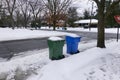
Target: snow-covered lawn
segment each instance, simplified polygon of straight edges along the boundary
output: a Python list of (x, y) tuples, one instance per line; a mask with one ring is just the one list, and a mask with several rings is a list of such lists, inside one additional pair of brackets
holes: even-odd
[[(86, 29), (78, 27), (79, 28), (67, 28), (67, 30), (72, 31), (80, 31), (87, 32), (97, 32), (97, 28), (91, 28), (91, 30), (89, 31), (89, 29)], [(117, 33), (117, 28), (105, 28), (105, 33)], [(120, 30), (120, 29), (119, 28), (119, 30)]]
[[(75, 28), (67, 27), (67, 30), (70, 31), (78, 31), (87, 32), (97, 32), (97, 28), (91, 28), (91, 30), (89, 31), (89, 28), (85, 29), (86, 28), (79, 27)], [(117, 28), (105, 28), (105, 33), (117, 33)], [(50, 27), (52, 28), (46, 27), (41, 27), (41, 29), (51, 29), (52, 30), (54, 28)], [(61, 26), (59, 29), (55, 28), (58, 30), (62, 30)], [(120, 29), (119, 28), (119, 30), (120, 30)]]
[[(47, 37), (54, 36), (58, 36), (69, 35), (70, 33), (63, 32), (53, 31), (49, 31), (37, 30), (23, 29), (14, 29), (14, 30), (10, 28), (0, 28), (0, 41), (4, 41), (15, 40), (24, 39), (39, 38)], [(88, 30), (90, 29), (79, 28), (81, 27), (77, 28), (67, 28), (68, 31), (76, 31), (91, 32), (97, 32), (97, 29), (95, 28), (91, 28), (91, 31)], [(105, 29), (106, 33), (116, 33), (117, 32), (117, 28), (107, 28)], [(40, 29), (49, 29), (48, 27), (43, 27)], [(60, 29), (56, 29), (58, 30), (62, 30), (62, 28), (58, 28)], [(50, 28), (50, 30), (51, 29), (53, 28)]]
[(79, 45), (79, 47), (80, 53), (74, 55), (70, 55), (66, 54), (66, 45), (64, 45), (63, 52), (66, 57), (66, 58), (60, 60), (56, 60), (52, 61), (48, 58), (49, 54), (48, 49), (45, 49), (37, 51), (32, 51), (20, 53), (20, 54), (13, 57), (10, 61), (6, 61), (0, 62), (0, 79), (7, 80), (120, 80), (120, 42), (117, 43), (117, 42), (113, 40), (108, 40), (110, 41), (106, 41), (106, 47), (108, 48), (102, 49), (95, 47), (96, 45), (96, 41), (82, 42)]
[(10, 28), (0, 28), (0, 41), (16, 40), (23, 39), (36, 38), (40, 38), (54, 36), (61, 36), (66, 35), (71, 33), (62, 32), (52, 31), (35, 30), (21, 29), (14, 29), (14, 30)]

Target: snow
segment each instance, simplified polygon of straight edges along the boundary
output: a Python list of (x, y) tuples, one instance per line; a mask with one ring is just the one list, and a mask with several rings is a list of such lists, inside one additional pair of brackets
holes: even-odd
[[(59, 61), (52, 62), (43, 68), (44, 72), (43, 70), (43, 75), (40, 80), (46, 80), (50, 77), (51, 78), (52, 76), (52, 79), (49, 80), (57, 80), (55, 79), (60, 80), (65, 80), (63, 79), (67, 80), (65, 79), (70, 80), (72, 79), (69, 77), (73, 75), (71, 75), (72, 73), (73, 72), (78, 71), (80, 69), (89, 64), (89, 63), (97, 58), (103, 54), (99, 53), (92, 53), (88, 55), (89, 51), (87, 51), (84, 55), (83, 53), (75, 55), (71, 57), (65, 59), (58, 62)], [(57, 75), (56, 76), (52, 74), (54, 74), (57, 73)], [(59, 77), (62, 77), (60, 79), (56, 79)], [(92, 52), (94, 51), (92, 50), (91, 50)], [(64, 77), (61, 76), (64, 75)], [(91, 57), (88, 57), (89, 56)], [(57, 66), (54, 66), (55, 65)]]
[[(48, 49), (42, 49), (44, 50), (41, 50), (37, 51), (39, 50), (25, 52), (19, 53), (20, 54), (14, 56), (10, 61), (4, 61), (6, 62), (2, 61), (0, 64), (0, 79), (5, 79), (5, 80), (9, 77), (10, 78), (18, 76), (20, 76), (16, 78), (18, 78), (23, 76), (24, 77), (23, 75), (27, 76), (31, 74), (32, 73), (37, 73), (33, 71), (37, 71), (35, 70), (40, 69), (45, 65), (47, 64), (52, 60), (49, 60), (48, 55), (49, 51), (48, 53)], [(66, 46), (64, 46), (64, 54), (66, 54)], [(84, 43), (80, 43), (81, 45), (85, 45), (86, 46)], [(91, 41), (92, 46), (93, 45), (93, 41)], [(83, 49), (81, 48), (81, 51), (85, 49), (84, 47)], [(80, 47), (82, 46), (78, 46)], [(18, 73), (19, 71), (19, 75)]]
[(120, 46), (120, 42), (117, 43), (115, 40), (108, 40), (110, 41), (106, 41), (106, 47), (108, 48), (102, 49), (95, 47), (96, 45), (96, 41), (82, 42), (79, 43), (79, 47), (80, 53), (73, 55), (66, 54), (66, 44), (63, 48), (63, 52), (66, 57), (66, 58), (60, 60), (56, 60), (52, 61), (49, 59), (49, 54), (48, 49), (38, 50), (25, 52), (18, 54), (20, 55), (15, 55), (12, 59), (8, 61), (4, 61), (0, 62), (0, 79), (7, 80), (48, 80), (81, 80), (79, 79), (86, 80), (119, 80), (120, 70), (119, 65), (120, 67)]
[[(78, 31), (87, 32), (97, 32), (97, 28), (91, 28), (91, 30), (89, 31), (89, 29), (85, 29), (80, 27), (76, 28), (67, 28), (68, 31)], [(105, 33), (117, 33), (117, 28), (105, 28)], [(119, 30), (120, 30), (120, 29), (119, 28)]]
[(64, 40), (62, 38), (58, 37), (51, 37), (47, 39), (49, 39), (50, 40), (55, 41)]
[(109, 47), (105, 49), (101, 49), (96, 47), (86, 50), (85, 51), (75, 55), (73, 55), (61, 60), (55, 61), (50, 62), (50, 63), (45, 66), (40, 70), (38, 70), (37, 75), (33, 75), (26, 80), (81, 80), (79, 79), (84, 80), (119, 80), (120, 78), (120, 67), (119, 69), (120, 63), (120, 53), (119, 55), (120, 50), (119, 47), (120, 47), (119, 43), (113, 41), (108, 43), (107, 42), (107, 47)]
[[(73, 28), (71, 27), (67, 27), (67, 31), (78, 31), (87, 32), (97, 32), (97, 28), (91, 28), (91, 30), (89, 31), (89, 28), (87, 29), (82, 28), (82, 26), (80, 27)], [(117, 31), (117, 28), (105, 28), (105, 33), (115, 33), (116, 35)], [(49, 27), (41, 27), (41, 29), (49, 29)], [(56, 29), (58, 30), (62, 30), (62, 28), (58, 28), (60, 29)], [(50, 30), (53, 29), (51, 26)], [(68, 34), (71, 35), (75, 35), (73, 34)], [(120, 30), (120, 29), (119, 28), (119, 30)]]
[[(19, 55), (19, 56), (14, 57), (13, 59), (9, 61), (3, 62), (0, 63), (0, 79), (8, 80), (12, 80), (11, 79), (11, 78), (15, 78), (16, 76), (16, 79), (23, 80), (22, 77), (24, 77), (30, 75), (31, 73), (35, 73), (33, 72), (38, 68), (40, 68), (46, 64), (50, 61), (47, 56), (48, 56), (48, 49), (43, 50), (45, 51), (42, 50), (38, 51), (34, 51), (22, 53), (20, 54), (25, 54), (25, 53), (29, 54), (28, 53), (32, 55), (24, 56), (24, 57)], [(8, 79), (9, 77), (10, 79)], [(20, 78), (22, 79), (19, 79)]]
[[(78, 24), (79, 23), (90, 23), (90, 19), (87, 19), (83, 20), (76, 21), (74, 22)], [(91, 19), (91, 23), (96, 23), (97, 25), (98, 21), (97, 19), (96, 19)]]
[[(115, 42), (117, 41), (113, 40), (106, 41), (106, 48), (101, 49), (96, 47), (96, 42), (98, 42), (94, 40), (92, 41), (83, 41), (79, 43), (79, 47), (78, 48), (80, 52), (80, 53), (74, 55), (66, 54), (66, 45), (64, 45), (63, 49), (63, 53), (65, 56), (65, 58), (64, 59), (51, 61), (49, 58), (49, 49), (37, 50), (19, 53), (20, 54), (14, 55), (14, 57), (10, 60), (2, 60), (2, 58), (0, 58), (0, 80), (81, 80), (120, 80), (120, 42)], [(17, 38), (18, 34), (23, 35), (17, 39), (26, 39), (22, 37), (28, 35), (27, 39), (28, 38), (33, 38), (29, 36), (32, 34), (33, 34), (37, 37), (36, 35), (39, 33), (38, 37), (39, 36), (40, 38), (40, 34), (45, 33), (49, 33), (50, 36), (54, 36), (50, 34), (53, 31), (47, 31), (33, 30), (33, 31), (25, 29), (17, 29), (13, 30), (8, 28), (0, 28), (1, 31), (0, 32), (1, 37), (0, 39), (5, 40), (15, 39)], [(75, 30), (75, 31), (79, 30), (88, 31), (88, 29), (76, 28), (68, 28), (68, 30)], [(106, 31), (112, 33), (116, 32), (116, 29), (106, 29)], [(96, 31), (96, 28), (92, 28), (89, 32)], [(9, 39), (9, 36), (10, 38), (12, 33), (14, 37)], [(7, 39), (3, 38), (3, 35), (5, 35)], [(61, 32), (58, 32), (58, 35), (61, 35)], [(63, 33), (63, 35), (68, 35), (67, 33)], [(48, 36), (44, 34), (43, 38)], [(56, 37), (52, 37), (52, 39), (57, 39)], [(57, 34), (57, 32), (54, 32), (54, 34)], [(24, 36), (23, 33), (25, 34)], [(3, 32), (4, 30), (4, 34)]]
[[(13, 30), (9, 28), (0, 28), (0, 41), (4, 41), (15, 40), (28, 39), (37, 38), (52, 37), (59, 36), (72, 35), (70, 36), (74, 35), (72, 36), (77, 36), (77, 35), (70, 33), (65, 32), (51, 31), (36, 30), (22, 29), (17, 29)], [(91, 32), (97, 32), (97, 28), (91, 28), (91, 31), (88, 30), (90, 29), (86, 29), (78, 27), (79, 28), (67, 28), (68, 31), (76, 31)], [(117, 28), (106, 28), (105, 31), (107, 33), (116, 33), (117, 32)], [(43, 27), (40, 29), (49, 29), (48, 27)], [(62, 30), (60, 29), (62, 28), (58, 29), (58, 30)], [(50, 30), (51, 29), (53, 28), (50, 28)]]
[(26, 39), (37, 38), (41, 38), (53, 36), (61, 36), (66, 35), (71, 33), (62, 32), (52, 31), (35, 30), (21, 29), (15, 29), (13, 30), (9, 28), (0, 28), (0, 41), (6, 41), (13, 40)]

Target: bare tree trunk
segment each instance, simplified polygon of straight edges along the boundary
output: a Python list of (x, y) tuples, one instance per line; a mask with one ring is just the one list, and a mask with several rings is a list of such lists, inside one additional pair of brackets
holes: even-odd
[(54, 17), (53, 24), (53, 30), (56, 30), (56, 21)]
[(53, 30), (56, 30), (56, 20), (57, 22), (56, 17), (56, 12), (54, 12), (53, 17)]
[(97, 43), (97, 47), (104, 48), (105, 48), (105, 32), (104, 28), (105, 26), (104, 19), (104, 15), (100, 15), (99, 13), (99, 16), (98, 21), (99, 19), (98, 24), (98, 32), (97, 36), (98, 34)]
[(109, 8), (106, 8), (106, 3), (105, 5), (106, 1), (107, 0), (92, 0), (95, 1), (98, 7), (98, 34), (97, 43), (97, 47), (104, 48), (105, 48), (105, 29), (104, 29), (106, 24), (105, 23), (106, 18), (109, 14), (110, 12), (111, 14), (111, 9), (115, 7), (116, 5), (120, 3), (120, 0), (114, 0), (116, 1), (113, 0), (111, 4), (108, 6), (107, 7)]
[(105, 8), (104, 4), (105, 6), (105, 2), (106, 1), (102, 0), (100, 5), (97, 7), (99, 7), (98, 10), (98, 34), (97, 43), (97, 47), (104, 48), (105, 48), (105, 28), (104, 30), (105, 26), (105, 15), (104, 12)]

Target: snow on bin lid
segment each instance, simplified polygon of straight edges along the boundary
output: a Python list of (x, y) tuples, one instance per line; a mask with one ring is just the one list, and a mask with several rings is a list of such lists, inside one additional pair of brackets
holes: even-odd
[(66, 36), (75, 37), (81, 37), (75, 34), (70, 34)]
[(51, 37), (47, 39), (54, 41), (63, 40), (62, 38), (58, 37)]

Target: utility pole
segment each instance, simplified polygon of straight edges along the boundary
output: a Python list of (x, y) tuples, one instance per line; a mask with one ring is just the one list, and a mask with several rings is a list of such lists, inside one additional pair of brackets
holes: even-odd
[(90, 32), (91, 30), (91, 26), (93, 14), (93, 8), (94, 2), (92, 2), (91, 14), (90, 19), (89, 30)]
[(119, 24), (117, 27), (117, 43), (119, 39)]

